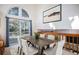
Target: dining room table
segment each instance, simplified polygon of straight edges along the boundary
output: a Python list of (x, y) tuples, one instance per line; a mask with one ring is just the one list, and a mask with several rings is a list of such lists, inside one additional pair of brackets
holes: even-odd
[(30, 38), (26, 41), (29, 42), (34, 45), (37, 45), (38, 47), (38, 52), (33, 55), (45, 55), (43, 51), (44, 51), (44, 46), (47, 46), (55, 42), (55, 41), (50, 40), (45, 38), (41, 38), (37, 39), (33, 38)]

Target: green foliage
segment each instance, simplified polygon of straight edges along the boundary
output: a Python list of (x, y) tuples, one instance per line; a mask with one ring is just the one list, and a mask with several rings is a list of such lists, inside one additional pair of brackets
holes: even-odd
[(35, 35), (35, 39), (39, 39), (40, 34), (38, 33), (34, 33)]
[(61, 40), (61, 36), (59, 35), (55, 35), (55, 39), (57, 42)]

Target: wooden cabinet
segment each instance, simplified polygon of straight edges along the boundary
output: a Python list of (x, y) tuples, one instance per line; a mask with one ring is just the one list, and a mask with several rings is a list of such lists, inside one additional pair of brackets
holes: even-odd
[(64, 48), (74, 51), (72, 52), (77, 52), (78, 55), (79, 51), (79, 36), (67, 36), (66, 41), (64, 47)]

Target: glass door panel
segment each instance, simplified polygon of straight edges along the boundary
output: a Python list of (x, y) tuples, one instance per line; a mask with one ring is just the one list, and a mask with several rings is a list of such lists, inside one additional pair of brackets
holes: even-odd
[(20, 22), (21, 26), (21, 34), (22, 38), (24, 36), (30, 35), (30, 21), (26, 20), (20, 20), (21, 24)]
[(19, 23), (18, 19), (9, 19), (9, 25), (8, 23), (9, 29), (9, 46), (16, 44), (17, 44), (18, 41), (17, 40), (20, 33), (19, 32)]
[(16, 19), (10, 19), (9, 22), (9, 36), (18, 36), (19, 34), (19, 21)]

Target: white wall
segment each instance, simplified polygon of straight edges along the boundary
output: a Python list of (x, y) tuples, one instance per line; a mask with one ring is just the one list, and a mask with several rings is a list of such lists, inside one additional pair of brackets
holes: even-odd
[[(75, 5), (71, 4), (70, 5), (68, 4), (69, 5), (65, 4), (63, 5), (62, 6), (62, 21), (56, 22), (52, 22), (53, 26), (55, 26), (56, 29), (71, 29), (71, 21), (69, 21), (69, 17), (75, 16), (79, 16), (79, 4), (73, 4)], [(50, 28), (50, 27), (48, 23), (46, 24), (43, 23), (43, 11), (54, 6), (55, 5), (49, 5), (51, 4), (47, 5), (39, 5), (38, 11), (39, 10), (37, 19), (36, 23), (37, 27), (35, 28), (40, 29), (38, 28), (46, 29), (44, 28), (48, 29)]]

